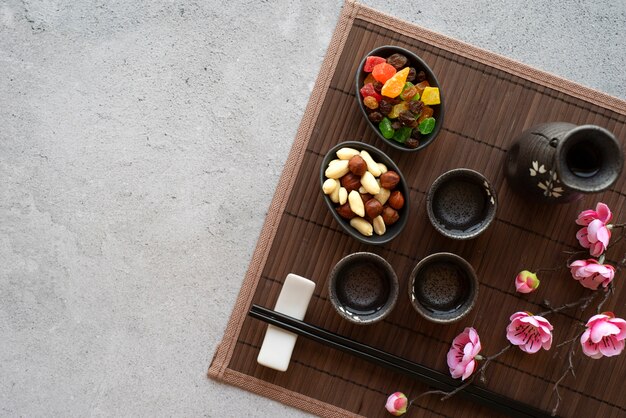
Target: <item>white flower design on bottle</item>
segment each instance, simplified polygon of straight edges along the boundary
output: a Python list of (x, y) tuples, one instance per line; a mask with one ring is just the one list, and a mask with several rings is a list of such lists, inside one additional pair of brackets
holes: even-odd
[[(551, 169), (549, 170), (546, 169), (544, 164), (541, 164), (537, 161), (533, 161), (532, 165), (529, 169), (531, 177), (544, 177), (544, 179), (538, 182), (537, 185), (539, 188), (543, 190), (543, 195), (547, 197), (551, 197), (556, 198), (561, 197), (564, 190), (561, 186), (559, 186), (560, 181), (556, 172)], [(547, 173), (547, 176), (539, 176), (539, 175)]]
[(532, 166), (530, 169), (530, 176), (535, 176), (539, 173), (540, 174), (542, 174), (546, 172), (545, 166), (542, 164), (540, 167), (538, 161), (534, 161), (532, 162)]

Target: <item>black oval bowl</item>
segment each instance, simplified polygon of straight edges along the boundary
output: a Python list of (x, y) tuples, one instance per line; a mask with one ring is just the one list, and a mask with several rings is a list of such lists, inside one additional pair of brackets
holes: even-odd
[[(441, 87), (435, 75), (428, 65), (420, 58), (415, 54), (401, 47), (387, 45), (379, 47), (369, 52), (362, 60), (358, 68), (355, 79), (356, 99), (363, 115), (370, 127), (382, 141), (399, 150), (411, 152), (420, 150), (432, 143), (438, 134), (443, 124), (444, 118), (444, 99)], [(369, 120), (360, 92), (362, 84), (368, 73), (364, 72), (363, 70), (367, 57), (374, 55), (386, 58), (395, 53), (400, 53), (406, 56), (410, 62), (410, 66), (415, 68), (417, 72), (424, 71), (431, 87), (439, 87), (441, 104), (432, 106), (436, 123), (434, 130), (429, 134), (421, 138), (419, 146), (415, 148), (410, 148), (392, 139), (386, 139), (382, 134), (377, 126)]]
[[(320, 169), (320, 192), (329, 210), (335, 219), (350, 236), (365, 244), (380, 245), (386, 244), (396, 237), (403, 229), (408, 221), (410, 201), (409, 196), (409, 189), (402, 173), (396, 164), (384, 153), (375, 147), (366, 143), (355, 141), (347, 141), (338, 144), (329, 150), (322, 162)], [(405, 204), (398, 212), (400, 218), (394, 225), (387, 226), (386, 233), (380, 236), (375, 234), (370, 237), (365, 236), (360, 233), (350, 225), (349, 221), (341, 217), (335, 209), (337, 205), (331, 201), (329, 196), (324, 194), (321, 188), (326, 178), (324, 173), (330, 161), (337, 158), (336, 153), (338, 149), (345, 147), (357, 149), (358, 151), (364, 150), (368, 151), (374, 160), (379, 163), (383, 163), (390, 170), (397, 172), (400, 177), (400, 181), (399, 186), (395, 189), (401, 191), (405, 199)]]

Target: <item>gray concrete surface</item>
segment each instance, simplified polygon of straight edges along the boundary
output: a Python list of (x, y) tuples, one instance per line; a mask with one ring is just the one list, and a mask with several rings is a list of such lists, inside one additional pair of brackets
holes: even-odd
[[(226, 324), (279, 177), (342, 6), (337, 0), (251, 1), (120, 1), (0, 0), (0, 416), (305, 416), (297, 410), (207, 379), (205, 372)], [(626, 3), (620, 0), (586, 1), (398, 1), (364, 0), (367, 5), (626, 99)]]

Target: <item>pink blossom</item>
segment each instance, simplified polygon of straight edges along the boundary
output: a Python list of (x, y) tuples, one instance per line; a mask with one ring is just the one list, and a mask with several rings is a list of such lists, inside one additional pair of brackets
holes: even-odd
[(526, 270), (524, 270), (517, 274), (515, 281), (516, 291), (520, 293), (528, 293), (532, 292), (538, 288), (540, 282), (536, 274)]
[(594, 220), (600, 220), (602, 223), (607, 224), (611, 221), (612, 215), (610, 208), (606, 204), (599, 202), (596, 206), (596, 210), (586, 210), (581, 212), (576, 220), (576, 224), (583, 226), (587, 226)]
[(611, 231), (600, 219), (596, 219), (591, 221), (588, 226), (582, 228), (577, 232), (576, 236), (581, 246), (590, 250), (590, 255), (597, 257), (601, 255), (605, 251), (608, 246), (609, 241), (611, 237)]
[(610, 209), (606, 204), (599, 202), (596, 206), (596, 210), (586, 210), (581, 212), (576, 220), (577, 224), (583, 226), (577, 233), (576, 236), (581, 246), (590, 249), (590, 254), (595, 257), (600, 256), (607, 248), (611, 235), (611, 226), (608, 224), (612, 218), (612, 213)]
[(548, 320), (540, 316), (535, 316), (526, 312), (516, 312), (510, 318), (511, 322), (507, 328), (507, 338), (511, 344), (516, 345), (523, 351), (530, 354), (535, 353), (542, 348), (549, 350), (552, 343), (552, 332), (553, 327)]
[(447, 363), (449, 367), (452, 378), (460, 378), (464, 380), (470, 376), (474, 372), (476, 365), (475, 359), (482, 348), (479, 336), (476, 330), (472, 327), (466, 327), (463, 332), (455, 337), (449, 350), (447, 356)]
[(569, 267), (573, 278), (579, 281), (582, 286), (596, 291), (601, 283), (605, 289), (614, 278), (615, 268), (609, 264), (602, 264), (594, 259), (588, 259), (586, 260), (577, 260), (571, 263)]
[(604, 356), (609, 357), (619, 355), (625, 347), (624, 339), (626, 338), (626, 321), (620, 318), (616, 318), (612, 312), (606, 312), (591, 317), (586, 325), (586, 329), (582, 335), (580, 340), (584, 354), (594, 359), (598, 359)]
[(388, 397), (385, 407), (392, 415), (399, 416), (405, 413), (407, 409), (408, 405), (408, 399), (403, 393), (399, 392), (395, 392)]

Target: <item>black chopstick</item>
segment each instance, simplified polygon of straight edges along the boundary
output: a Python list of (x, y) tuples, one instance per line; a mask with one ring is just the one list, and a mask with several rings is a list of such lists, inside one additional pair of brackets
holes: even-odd
[[(392, 370), (408, 375), (436, 389), (448, 392), (461, 385), (458, 381), (445, 374), (386, 352), (382, 351), (296, 319), (254, 304), (249, 311), (250, 316), (286, 330), (356, 356)], [(534, 407), (498, 394), (473, 384), (460, 391), (459, 395), (487, 406), (513, 417), (550, 417), (548, 413)]]

